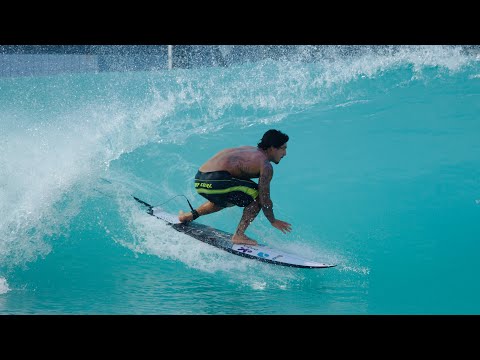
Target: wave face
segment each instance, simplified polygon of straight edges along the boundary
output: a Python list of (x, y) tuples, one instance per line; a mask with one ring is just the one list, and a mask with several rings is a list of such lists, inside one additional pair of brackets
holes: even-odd
[[(332, 47), (289, 46), (262, 52), (250, 47), (243, 61), (232, 61), (234, 48), (222, 48), (226, 65), (129, 72), (107, 72), (0, 78), (0, 314), (471, 314), (480, 312), (479, 270), (474, 266), (479, 247), (480, 176), (479, 141), (480, 68), (477, 53), (453, 46)], [(189, 210), (184, 194), (195, 207), (204, 202), (191, 185), (197, 169), (216, 152), (227, 147), (257, 144), (264, 132), (274, 127), (290, 135), (287, 155), (274, 169), (271, 192), (276, 218), (292, 223), (293, 231), (286, 235), (273, 228), (261, 213), (246, 232), (263, 243), (321, 262), (339, 264), (335, 268), (320, 270), (283, 268), (237, 257), (179, 233), (149, 215), (133, 200), (132, 195), (176, 213)], [(234, 232), (243, 210), (235, 206), (197, 220), (228, 232)]]

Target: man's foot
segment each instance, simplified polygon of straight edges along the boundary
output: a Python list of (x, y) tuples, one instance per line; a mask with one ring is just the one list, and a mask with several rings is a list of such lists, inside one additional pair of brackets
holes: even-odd
[(191, 212), (185, 213), (181, 210), (179, 212), (178, 218), (180, 222), (185, 223), (183, 222), (188, 222), (193, 220), (193, 214)]
[(238, 234), (234, 234), (232, 237), (232, 242), (235, 244), (255, 245), (258, 245), (257, 241), (251, 239), (245, 235), (243, 233), (242, 235)]

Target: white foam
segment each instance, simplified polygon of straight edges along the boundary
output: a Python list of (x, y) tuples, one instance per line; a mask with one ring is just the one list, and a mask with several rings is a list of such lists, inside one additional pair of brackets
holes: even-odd
[(164, 261), (177, 261), (192, 269), (213, 274), (228, 274), (229, 280), (261, 291), (266, 289), (264, 284), (265, 278), (269, 278), (269, 286), (288, 286), (289, 281), (295, 281), (299, 275), (287, 268), (273, 266), (249, 259), (236, 256), (192, 238), (175, 230), (169, 225), (153, 216), (148, 215), (132, 198), (118, 199), (122, 217), (126, 220), (128, 231), (120, 236), (113, 235), (114, 241), (130, 249), (137, 254), (146, 254), (153, 255)]
[(0, 295), (3, 294), (4, 294), (11, 290), (10, 289), (7, 282), (5, 278), (1, 277), (0, 278)]

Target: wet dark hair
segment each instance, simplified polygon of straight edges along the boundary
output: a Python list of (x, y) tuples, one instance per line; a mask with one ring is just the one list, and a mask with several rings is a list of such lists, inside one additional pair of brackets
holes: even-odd
[(285, 134), (278, 130), (273, 129), (269, 129), (271, 130), (266, 131), (263, 136), (261, 140), (257, 145), (257, 147), (262, 149), (265, 150), (272, 146), (276, 148), (279, 148), (289, 140), (289, 136)]

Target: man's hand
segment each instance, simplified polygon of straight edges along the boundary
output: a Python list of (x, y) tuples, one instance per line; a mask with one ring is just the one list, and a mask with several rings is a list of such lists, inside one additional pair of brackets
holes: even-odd
[(276, 220), (270, 224), (274, 227), (278, 229), (284, 233), (290, 232), (291, 230), (291, 224), (288, 223), (280, 220)]

